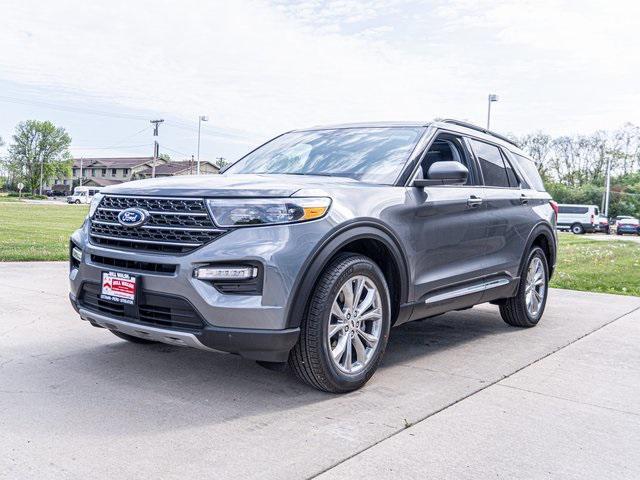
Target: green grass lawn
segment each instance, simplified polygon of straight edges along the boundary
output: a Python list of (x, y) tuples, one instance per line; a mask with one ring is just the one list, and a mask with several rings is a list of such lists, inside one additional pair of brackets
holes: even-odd
[(570, 234), (560, 234), (557, 269), (550, 286), (554, 287), (577, 290), (640, 296), (640, 243), (619, 240), (603, 241), (589, 239), (589, 236), (578, 236)]
[(24, 203), (12, 198), (0, 197), (0, 261), (67, 260), (69, 235), (80, 226), (87, 214), (88, 205), (40, 205)]

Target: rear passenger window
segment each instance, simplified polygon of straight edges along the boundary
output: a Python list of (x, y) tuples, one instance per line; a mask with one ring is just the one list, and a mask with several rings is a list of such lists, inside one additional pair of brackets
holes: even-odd
[(485, 186), (506, 187), (517, 187), (517, 182), (514, 173), (509, 164), (505, 160), (499, 148), (493, 145), (471, 139), (471, 143), (475, 154), (478, 159), (484, 178)]
[(538, 191), (545, 191), (545, 187), (535, 164), (532, 160), (515, 153), (511, 152), (511, 158), (515, 160), (521, 172), (524, 176), (529, 187)]

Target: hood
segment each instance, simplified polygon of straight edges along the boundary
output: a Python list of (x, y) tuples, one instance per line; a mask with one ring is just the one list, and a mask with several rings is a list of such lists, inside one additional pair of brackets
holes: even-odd
[(283, 175), (249, 174), (225, 174), (220, 175), (189, 175), (157, 178), (127, 182), (102, 189), (100, 193), (113, 194), (163, 196), (222, 197), (288, 197), (302, 189), (321, 190), (332, 185), (359, 185), (358, 181), (343, 177)]

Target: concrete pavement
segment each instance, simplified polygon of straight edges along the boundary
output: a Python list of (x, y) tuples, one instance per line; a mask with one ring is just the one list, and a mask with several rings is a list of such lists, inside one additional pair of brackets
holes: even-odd
[(638, 329), (640, 298), (553, 290), (544, 319), (536, 329), (520, 330), (504, 325), (494, 306), (482, 306), (394, 328), (383, 366), (363, 390), (342, 396), (323, 394), (298, 383), (290, 374), (268, 371), (238, 357), (162, 345), (145, 346), (129, 344), (78, 319), (66, 299), (66, 264), (60, 263), (0, 264), (0, 478), (188, 478), (308, 478), (322, 473), (328, 477), (366, 475), (401, 478), (483, 478), (508, 477), (549, 478), (639, 478), (640, 427)]

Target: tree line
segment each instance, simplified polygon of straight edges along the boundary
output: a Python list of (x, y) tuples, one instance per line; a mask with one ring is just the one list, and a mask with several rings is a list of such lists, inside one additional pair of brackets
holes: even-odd
[(626, 215), (640, 216), (640, 127), (627, 123), (617, 130), (609, 131), (598, 131), (588, 135), (553, 136), (540, 132), (513, 138), (535, 161), (548, 191), (557, 202), (603, 205), (607, 168), (610, 163), (611, 175), (611, 195), (609, 209), (609, 216)]

